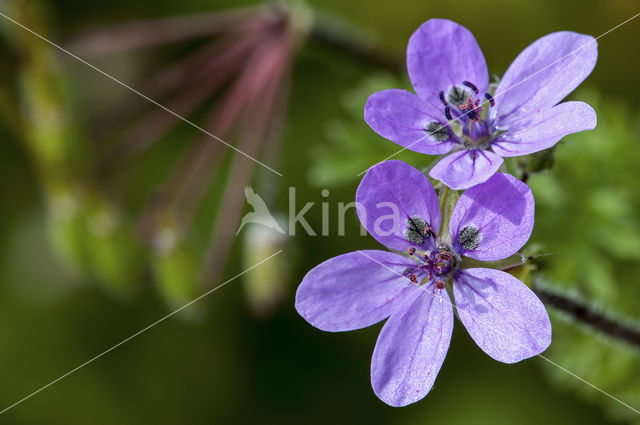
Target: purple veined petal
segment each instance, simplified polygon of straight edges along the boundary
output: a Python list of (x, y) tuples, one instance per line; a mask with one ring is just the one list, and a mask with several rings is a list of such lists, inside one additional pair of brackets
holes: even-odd
[[(554, 145), (565, 135), (595, 128), (597, 121), (596, 112), (586, 103), (572, 101), (559, 104), (538, 114), (532, 119), (526, 119), (512, 125), (509, 131), (497, 139), (492, 145), (492, 150), (503, 157), (520, 156), (546, 149)], [(515, 127), (520, 129), (510, 130)]]
[(557, 32), (542, 37), (527, 47), (514, 61), (509, 67), (496, 90), (496, 112), (498, 125), (508, 128), (512, 121), (524, 118), (555, 105), (571, 92), (590, 74), (597, 60), (597, 41), (591, 36), (570, 32)]
[(453, 309), (447, 292), (443, 290), (436, 290), (433, 285), (416, 287), (418, 293), (408, 297), (402, 307), (391, 315), (390, 319), (385, 324), (378, 338), (372, 359), (371, 370), (371, 382), (376, 395), (387, 404), (397, 407), (408, 405), (425, 397), (432, 387), (448, 350), (453, 328)]
[(439, 128), (447, 125), (441, 104), (432, 105), (415, 95), (404, 90), (390, 89), (375, 93), (369, 97), (365, 106), (365, 120), (376, 133), (408, 149), (421, 153), (433, 155), (440, 155), (448, 152), (455, 146), (449, 127)]
[[(356, 198), (358, 216), (363, 226), (376, 240), (390, 248), (403, 251), (412, 246), (421, 249), (430, 249), (434, 247), (434, 235), (438, 233), (441, 220), (439, 202), (434, 189), (427, 177), (415, 168), (399, 160), (391, 160), (376, 165), (368, 170), (357, 189)], [(431, 228), (433, 232), (424, 232), (427, 225)]]
[(441, 19), (431, 19), (424, 23), (414, 32), (409, 41), (407, 51), (407, 65), (409, 76), (415, 90), (424, 99), (438, 99), (438, 92), (445, 91), (455, 85), (460, 85), (464, 81), (468, 81), (474, 84), (481, 93), (485, 92), (488, 85), (488, 72), (485, 59), (479, 45), (470, 31), (464, 27), (452, 21)]
[(457, 190), (465, 189), (481, 183), (490, 178), (499, 168), (503, 161), (502, 157), (490, 151), (482, 150), (463, 150), (444, 157), (434, 166), (430, 172), (430, 176), (441, 181), (446, 185), (452, 189)]
[(519, 250), (529, 238), (533, 229), (535, 204), (533, 195), (531, 190), (526, 184), (507, 174), (498, 173), (482, 184), (472, 187), (463, 193), (457, 203), (452, 213), (450, 221), (450, 234), (455, 250), (462, 255), (483, 261), (494, 261), (506, 258)]
[(295, 307), (299, 314), (312, 325), (322, 330), (332, 332), (353, 330), (370, 326), (386, 318), (399, 308), (405, 297), (418, 287), (401, 274), (409, 267), (415, 267), (416, 261), (391, 252), (372, 250), (364, 250), (349, 253), (332, 258), (315, 267), (306, 274), (296, 293)]
[(551, 341), (551, 324), (544, 305), (528, 287), (511, 275), (502, 271), (482, 268), (461, 270), (454, 279), (453, 291), (459, 318), (477, 345), (486, 353), (494, 359), (506, 363), (514, 363), (539, 354), (547, 348)]

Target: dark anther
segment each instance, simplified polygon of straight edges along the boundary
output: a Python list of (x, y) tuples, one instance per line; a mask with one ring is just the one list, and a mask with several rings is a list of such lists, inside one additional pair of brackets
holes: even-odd
[(484, 94), (485, 98), (489, 101), (491, 107), (495, 106), (495, 101), (492, 96), (488, 93), (486, 93)]
[(463, 85), (467, 86), (468, 87), (473, 90), (475, 94), (478, 94), (479, 91), (475, 85), (468, 81), (463, 81)]
[(473, 250), (477, 248), (482, 238), (478, 228), (474, 226), (469, 226), (462, 229), (459, 234), (458, 239), (459, 242), (465, 250)]
[(425, 131), (429, 133), (427, 135), (439, 141), (445, 141), (450, 139), (450, 134), (446, 127), (437, 122), (430, 122), (425, 127)]
[(446, 96), (447, 102), (454, 105), (458, 105), (464, 102), (469, 95), (467, 90), (458, 86), (453, 86)]
[(425, 238), (429, 238), (429, 235), (425, 235), (424, 230), (429, 226), (423, 219), (418, 216), (413, 216), (408, 218), (407, 229), (405, 235), (407, 239), (414, 244), (421, 245), (425, 242)]
[(439, 97), (441, 101), (443, 104), (443, 105), (447, 106), (447, 103), (445, 99), (444, 91), (440, 91), (439, 93)]
[(435, 283), (435, 287), (438, 289), (443, 289), (445, 287), (445, 283), (444, 282), (440, 280), (436, 280)]
[(450, 109), (447, 105), (445, 108), (445, 115), (447, 119), (447, 120), (452, 121), (452, 117), (450, 111)]
[(407, 251), (409, 255), (413, 255), (415, 253), (416, 249), (415, 247), (409, 247)]
[(412, 282), (416, 284), (418, 283), (417, 278), (415, 274), (411, 274), (409, 277), (411, 281)]

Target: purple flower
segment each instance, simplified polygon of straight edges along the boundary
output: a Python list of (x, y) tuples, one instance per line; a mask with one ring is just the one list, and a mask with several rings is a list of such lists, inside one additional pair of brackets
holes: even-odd
[(497, 173), (486, 182), (464, 192), (452, 212), (448, 232), (441, 232), (441, 212), (437, 196), (429, 180), (416, 169), (400, 161), (387, 161), (371, 168), (362, 180), (356, 195), (360, 220), (371, 235), (392, 250), (404, 251), (407, 255), (377, 250), (356, 251), (327, 260), (307, 273), (297, 291), (296, 310), (313, 326), (326, 331), (347, 331), (366, 327), (388, 318), (378, 337), (371, 364), (371, 378), (373, 389), (380, 399), (393, 406), (403, 406), (420, 400), (430, 391), (448, 350), (453, 326), (453, 308), (445, 285), (451, 284), (459, 318), (474, 340), (489, 356), (501, 362), (514, 363), (545, 351), (551, 340), (551, 325), (543, 304), (529, 288), (510, 274), (494, 269), (461, 267), (462, 256), (481, 261), (497, 261), (516, 253), (530, 237), (534, 219), (534, 199), (528, 186), (509, 175)]
[(375, 93), (369, 98), (365, 107), (365, 120), (378, 134), (408, 149), (424, 154), (439, 155), (454, 152), (439, 161), (429, 173), (434, 178), (440, 180), (452, 189), (465, 189), (485, 181), (499, 169), (504, 157), (525, 155), (551, 147), (567, 134), (593, 129), (596, 124), (596, 114), (590, 106), (582, 102), (558, 103), (578, 86), (592, 71), (597, 59), (597, 43), (593, 37), (571, 32), (557, 32), (542, 37), (526, 48), (509, 67), (492, 96), (489, 92), (488, 70), (482, 52), (470, 31), (454, 22), (440, 19), (432, 19), (423, 24), (410, 38), (407, 51), (407, 65), (409, 76), (417, 95), (404, 90), (392, 89)]

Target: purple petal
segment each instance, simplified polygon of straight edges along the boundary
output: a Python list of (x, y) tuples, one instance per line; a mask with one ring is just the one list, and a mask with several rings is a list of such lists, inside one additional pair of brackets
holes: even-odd
[(297, 312), (313, 326), (325, 331), (347, 331), (366, 327), (385, 319), (401, 305), (410, 288), (417, 288), (401, 274), (409, 267), (415, 267), (416, 262), (400, 255), (385, 251), (363, 250), (334, 257), (320, 264), (307, 273), (297, 290), (295, 304)]
[[(539, 151), (553, 146), (565, 135), (595, 128), (597, 121), (596, 113), (587, 103), (571, 101), (559, 104), (536, 115), (534, 119), (526, 119), (510, 126), (510, 130), (492, 144), (492, 150), (503, 157), (519, 156)], [(511, 130), (515, 127), (520, 129)]]
[[(433, 240), (439, 229), (441, 220), (439, 202), (434, 189), (427, 177), (416, 169), (401, 161), (393, 160), (381, 163), (369, 169), (359, 185), (356, 195), (357, 210), (361, 223), (374, 238), (391, 249), (404, 250), (412, 246), (422, 249), (432, 248), (434, 244)], [(409, 231), (413, 227), (421, 221), (433, 228), (433, 234), (424, 234)]]
[(497, 88), (495, 96), (497, 107), (498, 124), (507, 128), (511, 122), (531, 115), (555, 105), (576, 88), (591, 72), (597, 60), (597, 42), (592, 36), (570, 32), (557, 32), (542, 37), (526, 48), (511, 64)]
[(446, 91), (454, 85), (460, 85), (465, 80), (471, 82), (482, 92), (486, 91), (488, 83), (488, 72), (485, 60), (481, 50), (471, 32), (467, 29), (452, 21), (440, 19), (431, 19), (420, 26), (410, 38), (407, 50), (407, 65), (409, 76), (415, 90), (422, 98), (437, 100), (439, 91)]
[(434, 166), (430, 172), (430, 176), (442, 182), (452, 189), (459, 190), (468, 188), (483, 182), (490, 178), (499, 168), (503, 161), (501, 157), (491, 151), (481, 150), (463, 150), (444, 157)]
[(529, 288), (510, 274), (497, 270), (478, 268), (462, 270), (455, 278), (453, 290), (459, 318), (473, 339), (481, 349), (494, 359), (506, 363), (514, 363), (541, 353), (547, 348), (551, 341), (551, 326), (548, 315), (543, 304)]
[(450, 234), (456, 251), (463, 255), (482, 261), (496, 261), (507, 257), (518, 251), (528, 240), (532, 231), (534, 222), (534, 200), (531, 190), (526, 184), (507, 174), (498, 173), (486, 182), (465, 191), (457, 202), (450, 220)]
[(406, 299), (401, 309), (393, 313), (384, 326), (378, 338), (373, 355), (371, 367), (371, 380), (373, 389), (380, 399), (391, 406), (400, 407), (420, 400), (430, 391), (443, 362), (450, 343), (453, 326), (453, 309), (446, 291), (421, 286), (415, 295)]
[(365, 120), (376, 133), (408, 149), (425, 154), (438, 155), (446, 153), (455, 146), (448, 128), (439, 129), (438, 125), (444, 126), (448, 123), (444, 119), (443, 109), (439, 103), (434, 106), (430, 105), (424, 100), (413, 94), (403, 90), (391, 89), (375, 93), (370, 96), (365, 106)]

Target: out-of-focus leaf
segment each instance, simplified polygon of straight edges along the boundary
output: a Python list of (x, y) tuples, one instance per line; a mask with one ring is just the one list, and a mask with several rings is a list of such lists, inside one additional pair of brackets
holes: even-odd
[(309, 177), (312, 183), (319, 187), (329, 187), (356, 182), (362, 177), (357, 175), (366, 170), (370, 167), (390, 157), (414, 164), (426, 164), (433, 161), (434, 157), (416, 153), (406, 149), (376, 134), (363, 120), (364, 106), (368, 97), (375, 92), (386, 89), (408, 87), (408, 83), (392, 76), (387, 74), (379, 74), (365, 80), (357, 87), (344, 94), (341, 103), (349, 118), (345, 120), (335, 120), (328, 123), (325, 129), (328, 141), (327, 145), (319, 147), (312, 152), (314, 160), (309, 171)]
[[(266, 315), (272, 312), (277, 305), (285, 296), (288, 282), (289, 268), (284, 255), (277, 255), (257, 268), (250, 269), (244, 276), (244, 285), (248, 300), (253, 311), (259, 315)], [(250, 224), (244, 229), (243, 260), (243, 269), (247, 269), (284, 248), (288, 241), (288, 237), (274, 229), (257, 224)], [(286, 228), (286, 223), (280, 223), (282, 228)]]
[[(187, 240), (181, 239), (176, 228), (171, 225), (165, 225), (159, 229), (155, 240), (156, 251), (151, 261), (152, 272), (160, 293), (172, 308), (179, 308), (191, 301), (204, 292), (201, 273), (202, 267), (202, 258), (195, 247), (189, 244)], [(183, 311), (182, 316), (189, 319), (197, 317), (200, 313), (198, 306), (194, 305)]]
[(136, 239), (132, 228), (114, 206), (108, 204), (99, 199), (91, 201), (86, 220), (87, 233), (85, 243), (87, 247), (91, 270), (99, 279), (107, 290), (121, 296), (130, 296), (134, 289), (140, 287), (144, 265), (144, 255), (142, 246)]

